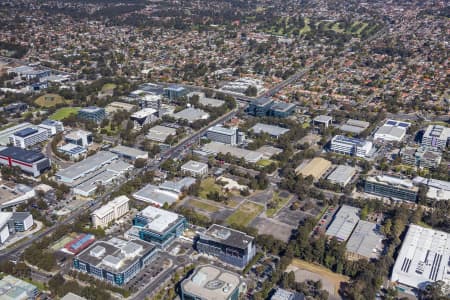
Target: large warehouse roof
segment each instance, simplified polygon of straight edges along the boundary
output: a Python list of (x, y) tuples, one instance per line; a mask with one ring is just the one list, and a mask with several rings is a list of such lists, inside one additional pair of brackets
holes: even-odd
[(358, 208), (346, 205), (343, 205), (334, 217), (334, 218), (327, 230), (325, 234), (329, 236), (336, 237), (340, 241), (346, 241), (350, 236), (353, 230), (357, 224), (359, 220), (359, 213), (360, 209)]

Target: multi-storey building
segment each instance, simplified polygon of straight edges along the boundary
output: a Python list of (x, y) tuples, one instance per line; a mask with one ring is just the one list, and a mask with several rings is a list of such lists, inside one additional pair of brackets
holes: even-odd
[(51, 167), (50, 160), (46, 157), (40, 152), (35, 151), (27, 150), (17, 147), (6, 147), (2, 149), (0, 148), (0, 165), (16, 166), (20, 168), (23, 172), (30, 174), (35, 177), (39, 176), (44, 171)]
[(116, 285), (124, 285), (137, 275), (151, 260), (158, 251), (156, 247), (152, 244), (141, 240), (133, 240), (127, 241), (117, 238), (113, 238), (108, 241), (97, 241), (74, 257), (73, 262), (73, 268), (78, 271), (86, 273), (94, 277)]
[(340, 135), (337, 135), (332, 138), (330, 145), (330, 151), (338, 153), (348, 155), (352, 155), (360, 157), (367, 157), (372, 149), (372, 144), (371, 142), (355, 138), (351, 138)]
[(65, 142), (69, 144), (74, 144), (85, 148), (92, 144), (93, 140), (92, 133), (87, 131), (81, 130), (77, 130), (69, 133), (64, 137)]
[(442, 155), (441, 152), (435, 150), (435, 149), (423, 147), (415, 148), (409, 147), (405, 147), (400, 153), (403, 163), (407, 164), (421, 168), (427, 168), (432, 169), (438, 167), (442, 159)]
[(269, 111), (269, 116), (277, 117), (281, 118), (285, 118), (291, 115), (295, 112), (296, 104), (292, 103), (280, 102), (274, 102)]
[(269, 98), (258, 98), (250, 103), (247, 109), (248, 114), (259, 117), (265, 116), (269, 114), (269, 111), (274, 101), (273, 99)]
[(171, 85), (168, 87), (164, 88), (164, 95), (171, 100), (173, 100), (186, 96), (189, 91), (185, 88), (183, 86), (177, 85), (173, 84), (175, 85)]
[(91, 215), (92, 222), (94, 227), (106, 227), (111, 222), (116, 220), (120, 218), (124, 215), (129, 211), (129, 198), (126, 196), (119, 196), (114, 199), (93, 212)]
[(48, 137), (52, 136), (56, 135), (56, 134), (64, 131), (64, 127), (62, 122), (54, 120), (48, 119), (44, 121), (37, 127), (47, 130)]
[(181, 215), (162, 209), (151, 206), (148, 206), (134, 217), (133, 222), (134, 228), (128, 233), (131, 235), (136, 235), (142, 240), (153, 243), (159, 247), (164, 248), (170, 244), (174, 239), (182, 234), (187, 225), (186, 219)]
[(189, 174), (193, 176), (202, 176), (207, 174), (208, 172), (208, 164), (191, 160), (181, 166), (181, 171), (186, 174)]
[(9, 137), (10, 143), (14, 146), (19, 147), (25, 149), (45, 141), (48, 140), (48, 133), (46, 129), (40, 128), (35, 129), (33, 128), (26, 128), (16, 132)]
[(450, 139), (450, 128), (439, 125), (429, 125), (425, 131), (422, 138), (422, 146), (429, 148), (431, 148), (443, 150), (445, 149)]
[(238, 129), (236, 128), (228, 128), (218, 125), (211, 127), (207, 130), (206, 135), (209, 140), (222, 143), (227, 144), (234, 146), (238, 143)]
[(130, 116), (130, 120), (132, 120), (134, 125), (135, 130), (136, 129), (141, 129), (143, 125), (149, 124), (155, 121), (159, 118), (158, 115), (158, 110), (153, 108), (145, 108), (141, 110), (134, 113)]
[(196, 248), (199, 252), (214, 256), (221, 260), (221, 261), (239, 268), (244, 268), (254, 256), (256, 252), (254, 237), (247, 235), (246, 233), (215, 224), (214, 223), (206, 232), (200, 233), (196, 241)]
[(365, 181), (364, 191), (367, 193), (372, 194), (383, 197), (390, 198), (397, 200), (404, 200), (414, 202), (417, 200), (418, 191), (418, 187), (414, 186), (411, 180), (398, 178), (396, 177), (384, 175), (373, 177), (368, 177)]
[(99, 107), (91, 106), (89, 107), (83, 108), (78, 111), (78, 118), (80, 119), (94, 122), (98, 124), (99, 123), (106, 117), (105, 109)]

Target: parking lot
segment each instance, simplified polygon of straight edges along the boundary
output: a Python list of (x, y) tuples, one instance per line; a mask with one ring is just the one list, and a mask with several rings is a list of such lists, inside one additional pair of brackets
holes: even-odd
[(334, 216), (337, 211), (336, 207), (332, 206), (330, 206), (326, 211), (318, 222), (316, 226), (313, 231), (313, 234), (318, 234), (325, 233), (326, 230), (329, 225), (333, 219)]
[(140, 290), (144, 288), (147, 284), (151, 282), (164, 270), (172, 265), (174, 263), (170, 259), (164, 258), (161, 253), (157, 253), (154, 258), (150, 261), (148, 265), (143, 268), (131, 281), (127, 283), (127, 287), (134, 291)]

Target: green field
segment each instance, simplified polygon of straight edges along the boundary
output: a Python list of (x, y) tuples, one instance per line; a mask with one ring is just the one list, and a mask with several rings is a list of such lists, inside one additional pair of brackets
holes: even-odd
[(219, 207), (202, 201), (194, 200), (190, 200), (188, 204), (196, 208), (209, 212), (216, 212), (220, 209)]
[(73, 114), (76, 114), (80, 109), (80, 107), (65, 107), (59, 109), (49, 117), (50, 119), (59, 121)]
[(63, 104), (67, 102), (59, 95), (57, 94), (46, 94), (37, 98), (34, 102), (37, 105), (43, 107), (50, 108), (48, 107), (53, 107), (59, 104)]
[(117, 86), (116, 84), (112, 83), (107, 83), (103, 85), (102, 90), (103, 92), (115, 89)]
[(217, 191), (217, 192), (222, 193), (222, 187), (219, 185), (215, 183), (215, 179), (211, 177), (210, 177), (203, 180), (200, 185), (200, 189), (199, 196), (202, 198), (207, 199), (207, 196), (209, 193)]
[(272, 208), (268, 208), (266, 211), (267, 218), (268, 217), (272, 217), (282, 208), (287, 204), (290, 199), (290, 195), (288, 198), (284, 198), (279, 196), (276, 192), (273, 196), (272, 200), (275, 204), (276, 202), (276, 206)]
[(275, 161), (270, 159), (262, 159), (260, 160), (256, 163), (256, 164), (261, 167), (266, 167), (273, 163), (275, 163)]
[(232, 224), (245, 227), (256, 217), (264, 210), (264, 206), (251, 202), (247, 201), (240, 205), (238, 209), (230, 216), (226, 219), (226, 222), (231, 225)]

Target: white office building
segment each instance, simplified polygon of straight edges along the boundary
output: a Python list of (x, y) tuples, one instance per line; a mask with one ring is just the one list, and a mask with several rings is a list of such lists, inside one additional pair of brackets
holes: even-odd
[(209, 140), (216, 142), (218, 142), (229, 145), (234, 146), (238, 143), (238, 129), (236, 128), (228, 128), (218, 125), (211, 127), (207, 130), (206, 135)]
[(46, 129), (38, 128), (37, 129), (31, 128), (26, 128), (16, 132), (9, 137), (10, 143), (14, 146), (19, 147), (25, 149), (45, 141), (48, 140), (48, 134)]
[(330, 146), (330, 151), (338, 153), (348, 155), (352, 155), (360, 157), (365, 157), (369, 156), (373, 146), (372, 142), (354, 138), (350, 138), (345, 136), (337, 135), (332, 138)]
[(134, 128), (137, 130), (143, 128), (141, 127), (147, 124), (150, 124), (158, 119), (158, 110), (153, 108), (145, 108), (132, 114), (130, 117), (134, 124)]
[(48, 119), (44, 121), (37, 127), (47, 130), (48, 137), (52, 136), (56, 135), (56, 134), (64, 131), (64, 127), (62, 122), (54, 120)]
[(181, 171), (187, 174), (189, 174), (193, 176), (202, 176), (207, 174), (208, 172), (208, 164), (191, 160), (181, 166)]
[(114, 221), (120, 218), (124, 215), (129, 211), (129, 198), (126, 196), (119, 196), (114, 199), (93, 212), (91, 215), (91, 219), (94, 227), (107, 227), (109, 223)]
[(392, 120), (388, 120), (375, 132), (374, 137), (375, 140), (381, 140), (389, 142), (400, 142), (405, 137), (407, 130), (410, 126), (411, 124), (407, 122)]
[(444, 150), (446, 147), (450, 139), (450, 128), (439, 125), (429, 125), (424, 133), (422, 140), (422, 146), (433, 149), (437, 149)]
[(65, 136), (65, 142), (68, 143), (73, 144), (86, 148), (90, 145), (92, 144), (93, 140), (92, 133), (87, 131), (81, 130), (77, 130), (71, 132)]

